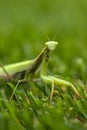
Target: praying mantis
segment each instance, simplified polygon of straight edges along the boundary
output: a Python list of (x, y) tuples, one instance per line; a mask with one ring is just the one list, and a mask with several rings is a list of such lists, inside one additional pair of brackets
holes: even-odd
[(42, 82), (46, 84), (50, 84), (51, 85), (51, 89), (50, 100), (51, 101), (53, 96), (55, 85), (62, 86), (66, 86), (71, 87), (74, 92), (77, 95), (75, 96), (79, 96), (79, 93), (76, 88), (71, 82), (51, 76), (46, 74), (47, 73), (47, 69), (49, 60), (51, 54), (55, 49), (58, 44), (58, 42), (56, 41), (49, 41), (45, 43), (45, 46), (40, 53), (35, 59), (26, 61), (13, 64), (4, 66), (1, 65), (0, 72), (0, 77), (6, 80), (7, 81), (11, 81), (13, 79), (17, 79), (18, 81), (16, 85), (14, 90), (13, 91), (9, 100), (11, 101), (12, 98), (17, 88), (21, 82), (28, 80), (28, 78), (32, 75), (34, 75), (37, 71), (39, 67), (40, 74), (40, 78)]

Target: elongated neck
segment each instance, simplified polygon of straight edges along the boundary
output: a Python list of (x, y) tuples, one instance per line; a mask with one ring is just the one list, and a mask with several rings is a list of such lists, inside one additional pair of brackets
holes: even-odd
[(30, 66), (27, 72), (28, 73), (33, 73), (34, 74), (37, 70), (42, 62), (43, 57), (44, 53), (45, 52), (47, 48), (46, 47), (44, 48), (43, 49), (40, 53), (34, 60), (33, 65), (32, 63), (31, 68)]
[(45, 76), (47, 71), (48, 61), (49, 63), (50, 50), (47, 48), (44, 52), (42, 61), (41, 66), (41, 74), (40, 72), (41, 76)]

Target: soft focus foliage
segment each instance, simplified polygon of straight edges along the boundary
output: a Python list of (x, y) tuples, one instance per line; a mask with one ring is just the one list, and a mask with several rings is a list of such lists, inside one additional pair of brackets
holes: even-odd
[(59, 44), (54, 52), (50, 61), (48, 72), (53, 75), (69, 80), (75, 84), (79, 92), (83, 98), (81, 99), (76, 99), (75, 95), (69, 90), (64, 91), (57, 87), (58, 92), (55, 92), (53, 100), (50, 106), (49, 99), (50, 92), (49, 86), (44, 85), (43, 83), (37, 84), (31, 82), (25, 83), (27, 84), (20, 85), (15, 94), (15, 98), (9, 104), (8, 99), (12, 91), (15, 86), (11, 83), (7, 85), (4, 81), (0, 81), (0, 130), (57, 130), (55, 129), (64, 130), (83, 130), (87, 129), (87, 84), (86, 86), (87, 78), (87, 42), (87, 0), (53, 0), (55, 1), (49, 0), (8, 0), (8, 1), (4, 0), (0, 2), (0, 63), (7, 64), (27, 60), (35, 58), (40, 51), (44, 46), (44, 42), (48, 41), (48, 36), (51, 41), (55, 36), (55, 40), (59, 42)]

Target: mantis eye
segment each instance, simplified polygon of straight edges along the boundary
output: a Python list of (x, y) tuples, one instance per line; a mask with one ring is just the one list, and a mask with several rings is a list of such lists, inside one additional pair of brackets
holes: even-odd
[(48, 49), (52, 51), (53, 50), (54, 50), (56, 46), (58, 43), (59, 42), (53, 41), (49, 41), (44, 44), (48, 47)]

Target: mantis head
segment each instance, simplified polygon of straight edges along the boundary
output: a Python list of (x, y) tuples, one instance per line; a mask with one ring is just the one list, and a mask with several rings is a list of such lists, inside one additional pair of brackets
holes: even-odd
[(59, 42), (53, 41), (49, 41), (45, 43), (45, 44), (50, 51), (53, 51), (58, 43)]

